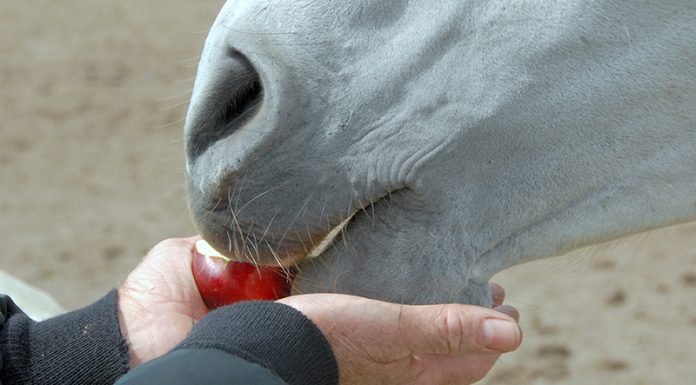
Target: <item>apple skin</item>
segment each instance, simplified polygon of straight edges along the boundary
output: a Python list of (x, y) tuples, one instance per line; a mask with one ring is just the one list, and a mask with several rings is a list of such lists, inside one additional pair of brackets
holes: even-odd
[(242, 301), (257, 300), (276, 300), (290, 295), (290, 283), (285, 273), (278, 267), (259, 266), (249, 263), (233, 261), (222, 256), (212, 255), (204, 255), (194, 248), (192, 266), (194, 279), (200, 294), (206, 305), (210, 310), (226, 305)]

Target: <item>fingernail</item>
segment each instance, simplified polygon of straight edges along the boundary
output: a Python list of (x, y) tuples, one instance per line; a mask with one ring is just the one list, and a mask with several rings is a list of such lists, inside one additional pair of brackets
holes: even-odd
[(486, 348), (503, 352), (514, 350), (518, 347), (521, 333), (518, 325), (514, 322), (497, 319), (486, 319), (483, 324), (483, 343)]

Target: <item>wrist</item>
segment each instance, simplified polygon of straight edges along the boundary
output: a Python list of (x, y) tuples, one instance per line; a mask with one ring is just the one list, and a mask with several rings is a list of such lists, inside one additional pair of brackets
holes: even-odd
[(41, 383), (64, 383), (97, 384), (111, 383), (128, 371), (128, 358), (127, 347), (119, 329), (116, 305), (116, 292), (112, 291), (94, 304), (41, 322), (34, 322), (25, 315), (19, 314), (10, 318), (3, 327), (0, 348), (0, 356), (4, 357), (1, 384)]
[(132, 368), (142, 363), (141, 353), (142, 347), (138, 344), (134, 344), (133, 341), (138, 341), (136, 324), (137, 325), (140, 312), (136, 303), (129, 298), (124, 292), (124, 288), (119, 288), (117, 295), (117, 308), (118, 320), (120, 332), (128, 348), (129, 366)]
[(225, 306), (212, 311), (197, 324), (190, 334), (176, 349), (215, 349), (224, 351), (270, 370), (275, 373), (288, 384), (318, 384), (334, 385), (338, 383), (338, 367), (331, 347), (319, 328), (306, 316), (290, 306), (273, 302), (255, 301), (238, 303), (230, 306)]

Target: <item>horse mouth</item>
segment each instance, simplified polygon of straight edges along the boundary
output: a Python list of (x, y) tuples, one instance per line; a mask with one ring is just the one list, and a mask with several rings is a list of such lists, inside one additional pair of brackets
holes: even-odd
[[(359, 221), (365, 219), (375, 219), (374, 208), (376, 204), (386, 199), (391, 199), (392, 194), (401, 190), (402, 188), (391, 190), (370, 201), (366, 204), (360, 206), (352, 211), (353, 212), (331, 229), (319, 242), (314, 244), (308, 252), (300, 258), (293, 261), (293, 266), (297, 266), (301, 263), (319, 258), (330, 248), (334, 245), (337, 238), (345, 233), (352, 222)], [(372, 215), (367, 212), (371, 207), (373, 210)]]
[(314, 259), (318, 257), (326, 251), (334, 242), (338, 235), (342, 233), (347, 226), (350, 221), (355, 217), (358, 212), (357, 211), (345, 219), (329, 231), (323, 239), (313, 247), (301, 261), (305, 260)]
[(253, 224), (253, 219), (236, 217), (233, 211), (218, 206), (216, 210), (204, 209), (205, 215), (194, 215), (203, 238), (214, 248), (227, 258), (241, 262), (249, 262), (257, 265), (278, 266), (287, 269), (292, 269), (305, 262), (321, 258), (330, 248), (336, 247), (336, 240), (342, 237), (353, 222), (374, 219), (368, 212), (373, 205), (385, 199), (389, 199), (390, 192), (353, 209), (346, 216), (336, 217), (328, 224), (328, 219), (323, 223), (327, 226), (320, 231), (316, 227), (311, 231), (301, 223), (284, 232), (271, 231), (267, 228), (258, 227)]

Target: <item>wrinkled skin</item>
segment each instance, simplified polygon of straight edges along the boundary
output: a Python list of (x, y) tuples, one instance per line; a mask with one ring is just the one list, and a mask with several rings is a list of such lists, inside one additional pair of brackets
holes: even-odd
[[(211, 30), (204, 49), (185, 128), (190, 205), (199, 230), (221, 253), (266, 264), (299, 265), (295, 292), (339, 292), (404, 303), (460, 302), (490, 305), (486, 281), (499, 270), (530, 260), (562, 254), (575, 248), (663, 226), (696, 219), (696, 4), (693, 0), (647, 1), (628, 6), (619, 0), (448, 2), (434, 4), (430, 1), (244, 0), (227, 2)], [(350, 223), (318, 258), (308, 262), (305, 255), (337, 225), (352, 216)]]

